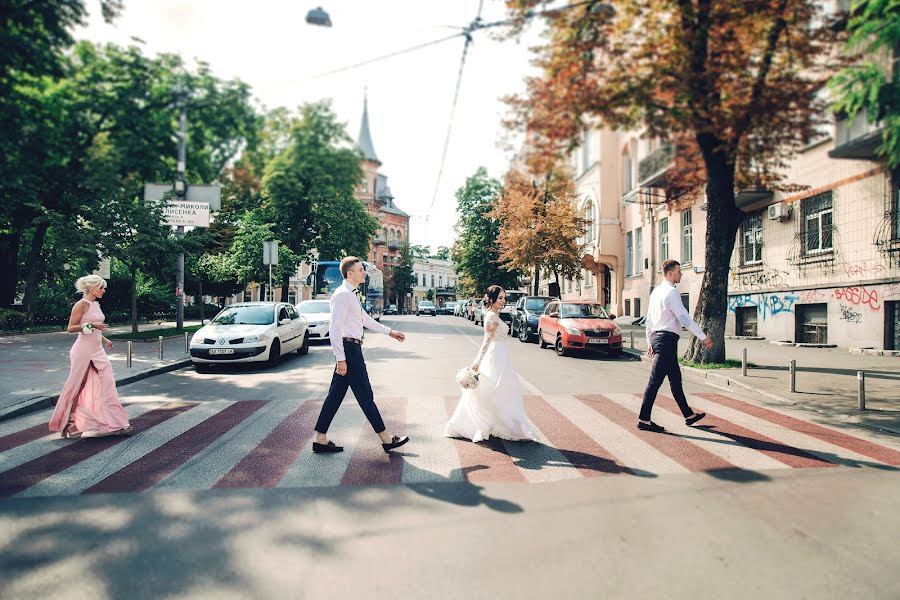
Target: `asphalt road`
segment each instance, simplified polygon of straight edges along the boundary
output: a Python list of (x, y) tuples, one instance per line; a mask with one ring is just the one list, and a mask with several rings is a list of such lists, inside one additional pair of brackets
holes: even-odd
[(376, 334), (367, 335), (365, 352), (375, 394), (390, 429), (412, 437), (401, 453), (385, 455), (350, 395), (329, 434), (349, 451), (324, 459), (309, 452), (311, 427), (330, 380), (333, 359), (328, 346), (314, 346), (306, 357), (288, 356), (277, 368), (233, 367), (206, 374), (183, 369), (122, 387), (119, 391), (138, 433), (131, 438), (67, 441), (46, 436), (44, 413), (0, 424), (0, 598), (181, 598), (311, 598), (334, 597), (495, 598), (499, 596), (585, 598), (797, 598), (900, 598), (896, 542), (900, 524), (900, 441), (737, 393), (686, 382), (691, 403), (710, 413), (706, 428), (687, 428), (674, 412), (671, 400), (661, 397), (653, 416), (673, 433), (663, 436), (635, 431), (636, 409), (648, 372), (637, 360), (566, 356), (508, 339), (513, 360), (521, 376), (527, 411), (542, 435), (542, 443), (470, 443), (441, 437), (441, 427), (459, 394), (452, 376), (472, 359), (480, 343), (480, 329), (457, 317), (401, 317), (384, 319), (409, 335), (404, 344)]

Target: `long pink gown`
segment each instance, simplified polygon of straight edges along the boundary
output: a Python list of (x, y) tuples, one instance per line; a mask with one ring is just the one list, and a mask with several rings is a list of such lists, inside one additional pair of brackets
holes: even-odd
[[(71, 423), (75, 431), (82, 432), (83, 437), (107, 435), (130, 426), (128, 418), (120, 402), (110, 361), (102, 347), (100, 331), (95, 330), (89, 334), (79, 333), (70, 351), (70, 374), (57, 402), (49, 424), (50, 431), (61, 431)], [(91, 301), (79, 324), (104, 321), (105, 317), (98, 303)]]

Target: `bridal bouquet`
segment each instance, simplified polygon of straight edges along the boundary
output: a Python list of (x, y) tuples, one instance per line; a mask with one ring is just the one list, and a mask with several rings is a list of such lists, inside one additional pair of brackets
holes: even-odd
[(462, 389), (473, 389), (478, 386), (479, 378), (479, 374), (470, 367), (465, 367), (458, 372), (455, 379)]
[(85, 334), (91, 334), (93, 330), (93, 326), (92, 323), (85, 323), (82, 327), (82, 333)]

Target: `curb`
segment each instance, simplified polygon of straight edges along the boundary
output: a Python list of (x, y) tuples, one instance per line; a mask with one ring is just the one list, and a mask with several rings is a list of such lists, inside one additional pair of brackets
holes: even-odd
[[(725, 390), (736, 387), (781, 403), (803, 409), (813, 411), (831, 418), (844, 420), (858, 416), (844, 413), (838, 413), (806, 404), (799, 403), (773, 393), (765, 391), (730, 377), (691, 367), (681, 365), (682, 373), (696, 380), (702, 380), (705, 384)], [(854, 425), (881, 432), (886, 432), (896, 435), (900, 435), (900, 429), (881, 425), (873, 425), (862, 422), (850, 422)], [(643, 363), (643, 355), (634, 351), (625, 350), (625, 352), (637, 354)]]
[[(60, 395), (39, 395), (22, 401), (10, 406), (0, 409), (0, 422), (54, 406)], [(192, 361), (188, 358), (170, 364), (152, 368), (116, 380), (116, 388), (157, 375), (183, 368), (190, 365)]]

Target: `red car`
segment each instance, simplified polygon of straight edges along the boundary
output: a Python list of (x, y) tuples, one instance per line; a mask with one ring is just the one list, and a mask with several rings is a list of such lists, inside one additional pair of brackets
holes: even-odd
[(554, 300), (547, 305), (538, 322), (538, 341), (542, 349), (553, 345), (558, 356), (564, 356), (575, 350), (602, 351), (613, 357), (622, 353), (622, 333), (599, 302), (591, 302)]

